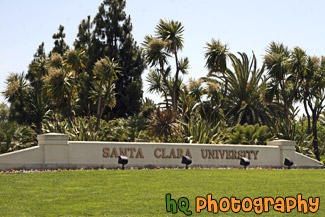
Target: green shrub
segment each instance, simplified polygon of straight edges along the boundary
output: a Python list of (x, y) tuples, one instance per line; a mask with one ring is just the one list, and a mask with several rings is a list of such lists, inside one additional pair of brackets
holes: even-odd
[(36, 145), (37, 144), (36, 137), (36, 133), (34, 130), (27, 126), (22, 126), (15, 122), (4, 121), (0, 121), (0, 153), (4, 153), (21, 149)]
[(246, 125), (238, 125), (234, 127), (231, 129), (225, 142), (229, 144), (241, 144), (258, 145), (262, 145), (266, 144), (266, 142), (273, 139), (273, 137), (267, 126), (261, 125), (263, 126), (259, 126), (258, 124), (254, 125), (250, 125), (244, 124)]

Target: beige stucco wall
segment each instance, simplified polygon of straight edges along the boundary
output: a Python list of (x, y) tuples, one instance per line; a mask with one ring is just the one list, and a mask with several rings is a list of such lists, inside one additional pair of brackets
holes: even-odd
[[(120, 149), (126, 149), (126, 155), (128, 156), (129, 160), (128, 166), (132, 166), (149, 167), (147, 166), (174, 167), (181, 166), (181, 159), (178, 155), (181, 149), (184, 155), (185, 155), (188, 149), (192, 157), (193, 166), (217, 167), (226, 166), (239, 167), (239, 156), (233, 157), (233, 151), (247, 151), (258, 151), (257, 155), (257, 159), (255, 159), (254, 154), (250, 153), (251, 162), (251, 166), (280, 166), (279, 152), (279, 148), (274, 146), (274, 147), (246, 145), (215, 145), (193, 144), (154, 143), (131, 143), (109, 142), (69, 142), (69, 164), (83, 164), (102, 165), (110, 167), (117, 167), (117, 157), (112, 154), (114, 147), (120, 156)], [(104, 157), (103, 148), (108, 148), (112, 157)], [(165, 155), (167, 156), (171, 155), (172, 148), (175, 152), (176, 157), (163, 158), (163, 150), (165, 150)], [(136, 158), (137, 150), (141, 149), (144, 158)], [(130, 149), (134, 149), (133, 157), (132, 158)], [(214, 160), (212, 154), (209, 155), (209, 151), (214, 153)], [(246, 152), (244, 157), (249, 157), (247, 152)], [(216, 157), (216, 150), (218, 153), (218, 160)], [(155, 149), (158, 159), (155, 155)], [(221, 154), (224, 154), (223, 159), (222, 158)]]
[(22, 150), (17, 151), (0, 155), (0, 170), (3, 170), (15, 168), (20, 168), (29, 169), (38, 168), (42, 167), (43, 161), (43, 151), (41, 147), (37, 146), (33, 147)]
[(223, 145), (201, 144), (146, 143), (122, 142), (78, 142), (68, 141), (68, 135), (51, 133), (38, 136), (39, 146), (6, 154), (0, 155), (0, 170), (13, 169), (60, 168), (90, 168), (95, 167), (116, 168), (121, 166), (117, 164), (118, 159), (118, 155), (126, 155), (130, 161), (125, 167), (176, 167), (183, 166), (181, 163), (181, 156), (189, 154), (193, 162), (191, 166), (212, 167), (239, 167), (240, 157), (245, 157), (250, 159), (250, 166), (253, 167), (259, 166), (264, 167), (283, 167), (284, 158), (289, 158), (294, 161), (295, 167), (322, 167), (321, 163), (315, 160), (295, 152), (295, 142), (282, 140), (271, 141), (266, 145)]

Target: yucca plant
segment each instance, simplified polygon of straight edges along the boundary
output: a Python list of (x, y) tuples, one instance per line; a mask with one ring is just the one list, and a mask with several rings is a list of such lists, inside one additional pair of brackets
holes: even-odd
[(109, 121), (101, 120), (99, 129), (97, 132), (96, 129), (97, 117), (91, 116), (93, 117), (76, 117), (72, 122), (68, 119), (58, 122), (47, 122), (44, 126), (43, 131), (47, 133), (51, 132), (55, 132), (68, 134), (71, 141), (119, 141), (121, 142), (134, 141), (135, 139), (141, 131), (136, 128), (142, 123), (134, 123), (136, 117), (126, 119), (122, 118), (114, 119)]
[(274, 122), (270, 122), (270, 128), (272, 132), (275, 136), (275, 138), (280, 139), (284, 139), (288, 140), (297, 141), (298, 140), (299, 128), (298, 124), (295, 120), (297, 116), (299, 111), (298, 108), (291, 107), (289, 110), (289, 114), (287, 118), (284, 119), (280, 118), (275, 119)]
[(149, 133), (149, 136), (154, 136), (165, 142), (168, 142), (170, 137), (171, 140), (175, 139), (175, 137), (179, 132), (179, 125), (180, 124), (176, 123), (176, 119), (178, 116), (176, 112), (171, 108), (165, 109), (167, 110), (161, 110), (158, 106), (155, 113), (153, 113), (149, 122), (147, 129)]
[(219, 121), (215, 126), (214, 124), (202, 119), (199, 119), (191, 118), (189, 122), (187, 123), (181, 123), (182, 127), (182, 133), (184, 137), (184, 141), (190, 143), (211, 144), (221, 143), (225, 136), (224, 130), (224, 126), (223, 122)]
[(100, 130), (101, 131), (95, 132), (96, 122), (96, 118), (94, 117), (77, 117), (72, 121), (68, 119), (66, 119), (63, 121), (55, 123), (53, 122), (47, 122), (44, 126), (43, 131), (47, 133), (51, 132), (64, 133), (69, 135), (69, 140), (74, 141), (103, 141), (107, 140), (109, 132), (108, 130), (107, 123), (103, 121)]

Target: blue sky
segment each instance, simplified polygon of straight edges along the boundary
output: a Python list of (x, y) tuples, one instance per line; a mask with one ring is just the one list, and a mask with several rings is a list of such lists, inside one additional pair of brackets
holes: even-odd
[[(140, 45), (145, 35), (154, 33), (154, 28), (160, 19), (175, 20), (182, 22), (185, 28), (184, 37), (184, 48), (181, 56), (188, 56), (191, 66), (190, 73), (186, 77), (198, 78), (206, 75), (208, 71), (204, 68), (205, 62), (204, 58), (205, 44), (213, 38), (218, 39), (229, 45), (231, 52), (246, 52), (251, 56), (253, 50), (260, 64), (266, 47), (271, 41), (282, 42), (290, 48), (299, 46), (306, 50), (308, 54), (318, 56), (325, 55), (324, 49), (325, 35), (323, 24), (325, 20), (325, 1), (317, 0), (275, 0), (271, 1), (249, 0), (230, 0), (226, 1), (214, 0), (166, 0), (162, 1), (152, 0), (127, 0), (126, 13), (130, 15), (133, 26), (133, 36)], [(76, 36), (80, 22), (90, 14), (93, 19), (102, 0), (57, 0), (53, 1), (35, 0), (17, 0), (13, 1), (7, 0), (1, 0), (0, 5), (0, 91), (4, 90), (6, 77), (12, 72), (26, 72), (29, 64), (39, 44), (44, 41), (47, 53), (53, 48), (52, 34), (56, 33), (60, 24), (65, 27), (66, 41), (71, 47)], [(149, 96), (146, 92), (146, 84), (144, 84), (145, 96)], [(1, 95), (0, 102), (5, 99)], [(157, 99), (157, 95), (151, 97)]]

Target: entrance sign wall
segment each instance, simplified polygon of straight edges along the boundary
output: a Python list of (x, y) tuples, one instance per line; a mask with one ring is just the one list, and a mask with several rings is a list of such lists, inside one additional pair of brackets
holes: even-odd
[(191, 166), (212, 167), (238, 167), (241, 156), (250, 159), (250, 167), (283, 167), (284, 159), (287, 158), (293, 160), (295, 167), (307, 167), (322, 168), (322, 163), (299, 153), (295, 152), (295, 142), (286, 140), (277, 140), (268, 142), (267, 145), (232, 145), (204, 144), (154, 143), (132, 142), (120, 142), (68, 141), (68, 135), (64, 134), (51, 133), (38, 135), (38, 146), (0, 155), (0, 170), (17, 169), (34, 169), (81, 168), (114, 168), (121, 167), (117, 164), (119, 155), (127, 156), (129, 160), (126, 167), (150, 168), (155, 167), (177, 167), (181, 166), (181, 160), (183, 155), (191, 157), (193, 162)]

